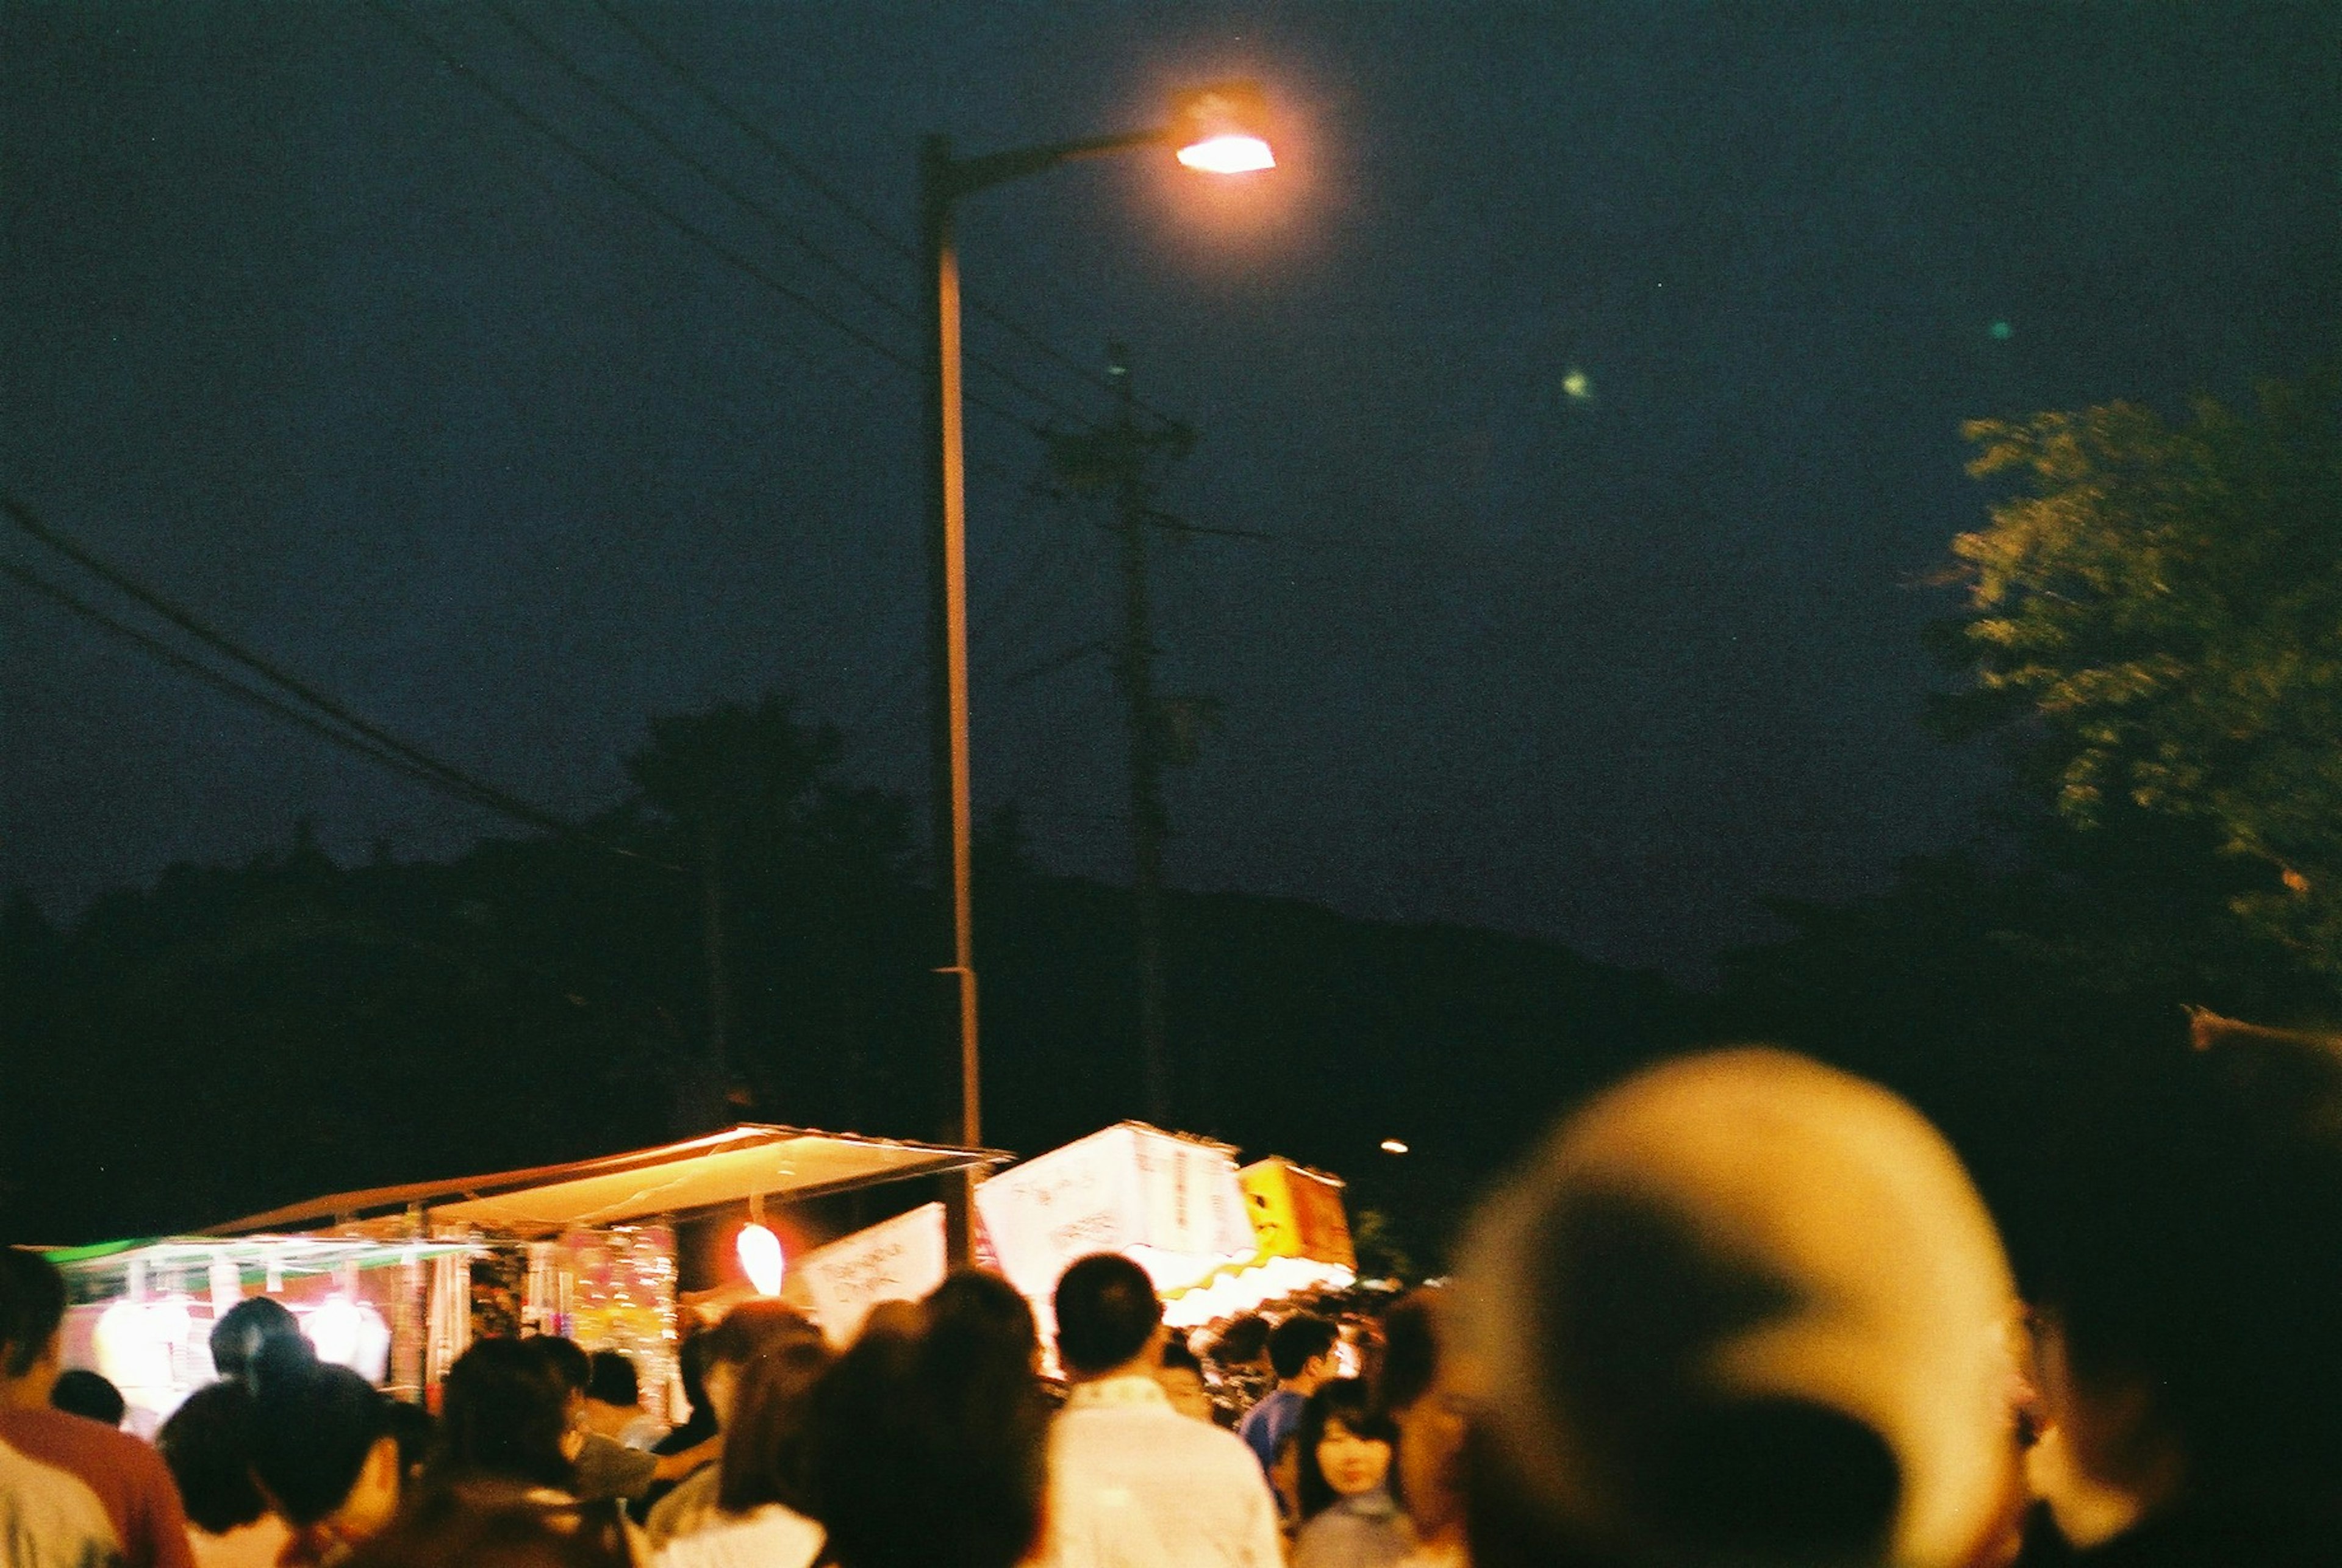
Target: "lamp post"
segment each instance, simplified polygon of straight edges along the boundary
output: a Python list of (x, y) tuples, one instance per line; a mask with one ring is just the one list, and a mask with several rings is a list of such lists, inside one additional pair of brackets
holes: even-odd
[[(930, 647), (934, 827), (939, 887), (949, 896), (951, 961), (936, 969), (954, 982), (958, 1051), (958, 1142), (980, 1146), (982, 1133), (977, 986), (973, 948), (972, 853), (966, 574), (966, 517), (959, 278), (952, 215), (959, 198), (1073, 161), (1154, 146), (1170, 146), (1182, 165), (1209, 173), (1241, 174), (1275, 166), (1262, 130), (1263, 99), (1256, 85), (1232, 82), (1184, 95), (1167, 125), (959, 159), (945, 135), (926, 137), (921, 149), (919, 201), (923, 275), (931, 281), (926, 335), (929, 478)], [(973, 1169), (952, 1177), (946, 1198), (948, 1246), (954, 1265), (973, 1261)]]

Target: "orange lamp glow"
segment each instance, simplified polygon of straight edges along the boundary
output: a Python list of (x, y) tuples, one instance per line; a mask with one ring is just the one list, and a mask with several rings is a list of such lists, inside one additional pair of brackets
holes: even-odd
[(1265, 98), (1257, 86), (1248, 82), (1219, 84), (1183, 95), (1176, 107), (1173, 135), (1178, 161), (1187, 167), (1216, 174), (1244, 174), (1275, 168), (1275, 158), (1265, 135), (1266, 117)]
[(760, 1223), (751, 1223), (739, 1233), (736, 1245), (738, 1258), (753, 1286), (762, 1296), (774, 1296), (779, 1294), (785, 1273), (785, 1260), (779, 1241), (771, 1230)]

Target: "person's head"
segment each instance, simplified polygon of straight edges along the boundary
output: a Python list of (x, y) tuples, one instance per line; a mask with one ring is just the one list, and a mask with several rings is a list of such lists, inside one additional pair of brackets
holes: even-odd
[(571, 1466), (563, 1443), (567, 1432), (569, 1391), (548, 1355), (528, 1340), (493, 1338), (475, 1342), (453, 1364), (444, 1383), (439, 1469), (450, 1477), (489, 1477), (564, 1489), (571, 1483)]
[(1265, 1363), (1270, 1327), (1266, 1319), (1256, 1313), (1246, 1313), (1233, 1320), (1222, 1329), (1214, 1342), (1210, 1353), (1213, 1361), (1225, 1367), (1256, 1366)]
[(1279, 1322), (1267, 1335), (1267, 1353), (1279, 1383), (1306, 1394), (1333, 1373), (1339, 1331), (1335, 1322), (1315, 1314), (1296, 1313)]
[(50, 1393), (52, 1407), (118, 1428), (126, 1410), (125, 1400), (115, 1384), (102, 1374), (84, 1369), (70, 1369), (60, 1373)]
[(814, 1512), (827, 1532), (829, 1550), (838, 1568), (927, 1568), (948, 1562), (957, 1568), (1011, 1568), (1029, 1556), (1041, 1531), (1048, 1414), (1028, 1360), (1006, 1335), (950, 1332), (949, 1317), (906, 1329), (887, 1320), (868, 1327), (822, 1379), (814, 1394)]
[(832, 1359), (826, 1339), (808, 1322), (795, 1332), (768, 1334), (734, 1376), (718, 1479), (717, 1504), (728, 1513), (744, 1513), (769, 1503), (780, 1503), (800, 1513), (810, 1513), (808, 1432), (812, 1389)]
[(1090, 1381), (1112, 1373), (1148, 1355), (1162, 1327), (1162, 1307), (1150, 1277), (1138, 1264), (1117, 1253), (1099, 1253), (1077, 1260), (1062, 1273), (1053, 1294), (1058, 1355), (1070, 1377)]
[(48, 1259), (31, 1249), (12, 1245), (0, 1250), (0, 1405), (45, 1406), (60, 1371), (61, 1331), (66, 1302), (63, 1275)]
[(634, 1560), (624, 1523), (615, 1505), (548, 1503), (515, 1483), (473, 1482), (434, 1488), (425, 1493), (385, 1531), (341, 1562), (340, 1568), (631, 1568)]
[(311, 1349), (294, 1313), (281, 1303), (265, 1295), (241, 1299), (216, 1320), (207, 1341), (217, 1376), (225, 1380), (245, 1380), (265, 1350), (304, 1354)]
[(265, 1353), (246, 1372), (252, 1386), (250, 1463), (253, 1476), (274, 1510), (296, 1529), (324, 1526), (343, 1541), (362, 1540), (378, 1532), (396, 1510), (403, 1478), (388, 1399), (355, 1372), (278, 1350)]
[(1155, 1377), (1173, 1408), (1180, 1413), (1209, 1423), (1215, 1420), (1213, 1406), (1206, 1389), (1201, 1362), (1185, 1341), (1174, 1335), (1166, 1341), (1160, 1360), (1155, 1370)]
[(620, 1351), (594, 1352), (590, 1359), (590, 1373), (584, 1391), (586, 1400), (633, 1415), (640, 1407), (639, 1376), (632, 1358)]
[(565, 1336), (539, 1334), (522, 1342), (541, 1357), (565, 1392), (565, 1407), (572, 1422), (580, 1416), (592, 1374), (591, 1358), (575, 1341)]
[(984, 1342), (1006, 1355), (1022, 1358), (1037, 1370), (1041, 1347), (1031, 1306), (1016, 1288), (999, 1274), (972, 1267), (953, 1271), (920, 1304), (929, 1330), (948, 1340), (962, 1336)]
[(728, 1430), (734, 1419), (733, 1404), (741, 1371), (767, 1349), (792, 1343), (816, 1331), (803, 1313), (779, 1301), (759, 1298), (736, 1304), (713, 1327), (699, 1336), (704, 1360), (701, 1376), (708, 1407), (719, 1430)]
[(2327, 1239), (2342, 1232), (2342, 1058), (2328, 1042), (2266, 1031), (2230, 1028), (2207, 1034), (2197, 1052), (2141, 1056), (2114, 1085), (2083, 1084), (2088, 1115), (2076, 1115), (2045, 1170), (2036, 1206), (2046, 1216), (2023, 1246), (2027, 1292), (2041, 1321), (2041, 1393), (2068, 1459), (2086, 1480), (2117, 1489), (2150, 1513), (2187, 1498), (2267, 1518), (2342, 1509), (2342, 1338), (2333, 1331), (2342, 1291), (2342, 1260)]
[(704, 1378), (706, 1363), (705, 1330), (689, 1333), (681, 1343), (676, 1353), (677, 1374), (693, 1422), (713, 1421)]
[(1748, 1048), (1689, 1056), (1640, 1073), (1578, 1109), (1474, 1222), (1456, 1288), (1455, 1353), (1473, 1414), (1464, 1468), (1470, 1554), (1481, 1568), (1535, 1563), (1697, 1568), (1795, 1563), (1947, 1568), (1986, 1561), (2012, 1544), (2021, 1501), (2015, 1423), (2014, 1291), (1992, 1221), (1949, 1144), (1915, 1110), (1884, 1089), (1785, 1052)]
[(1391, 1468), (1396, 1433), (1388, 1416), (1375, 1408), (1367, 1384), (1358, 1378), (1327, 1379), (1307, 1400), (1296, 1430), (1297, 1490), (1300, 1513), (1306, 1520), (1344, 1498), (1372, 1493), (1386, 1484)]
[(1438, 1333), (1439, 1291), (1427, 1288), (1413, 1292), (1393, 1305), (1384, 1321), (1384, 1350), (1379, 1365), (1376, 1402), (1389, 1415), (1397, 1434), (1391, 1484), (1419, 1535), (1428, 1538), (1460, 1527), (1464, 1513), (1460, 1466), (1466, 1433), (1466, 1412), (1454, 1386), (1450, 1359), (1440, 1355)]
[(222, 1382), (195, 1390), (160, 1427), (155, 1444), (177, 1484), (187, 1518), (199, 1528), (216, 1536), (255, 1522), (267, 1508), (252, 1478), (253, 1405), (251, 1392), (240, 1382)]

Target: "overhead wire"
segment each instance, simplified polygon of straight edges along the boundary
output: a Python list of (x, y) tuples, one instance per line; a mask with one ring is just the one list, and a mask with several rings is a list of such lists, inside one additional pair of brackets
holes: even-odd
[[(501, 0), (491, 0), (487, 7), (510, 30), (568, 77), (627, 120), (669, 155), (733, 202), (755, 215), (820, 265), (880, 308), (918, 328), (924, 325), (921, 314), (870, 282), (863, 274), (796, 228), (783, 213), (756, 197), (700, 158), (615, 89), (580, 66), (575, 56), (522, 20)], [(986, 356), (968, 352), (963, 358), (1049, 411), (1073, 417), (1076, 410)]]
[(21, 531), (176, 626), (200, 643), (249, 670), (318, 714), (405, 764), (400, 771), (415, 770), (431, 776), (446, 791), (529, 825), (672, 872), (682, 868), (596, 837), (565, 817), (522, 799), (369, 721), (335, 698), (221, 633), (190, 611), (134, 578), (47, 524), (16, 495), (0, 490), (0, 511)]
[[(595, 6), (629, 35), (645, 52), (674, 75), (706, 105), (768, 154), (787, 171), (838, 209), (900, 258), (916, 263), (916, 249), (710, 87), (704, 78), (609, 0), (594, 0)], [(966, 307), (1064, 368), (1095, 390), (1116, 391), (1114, 382), (1087, 362), (1062, 349), (1036, 331), (976, 295), (963, 295)], [(1172, 416), (1137, 398), (1132, 406), (1166, 424), (1175, 423)]]
[[(599, 178), (744, 275), (803, 309), (857, 345), (898, 368), (923, 376), (925, 368), (916, 361), (744, 255), (566, 135), (385, 0), (365, 0), (368, 8), (473, 84), (478, 90)], [(1035, 435), (1043, 434), (1042, 428), (998, 403), (963, 389), (963, 401)], [(809, 367), (827, 373), (827, 368), (806, 358)]]

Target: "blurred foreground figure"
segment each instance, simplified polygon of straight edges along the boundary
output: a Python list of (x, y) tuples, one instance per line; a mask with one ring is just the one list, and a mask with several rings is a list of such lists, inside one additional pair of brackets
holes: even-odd
[(193, 1567), (186, 1526), (175, 1482), (155, 1450), (131, 1435), (51, 1407), (48, 1400), (62, 1370), (62, 1326), (66, 1302), (63, 1278), (48, 1259), (25, 1248), (0, 1247), (0, 1547), (10, 1568), (52, 1564)]
[(2059, 1144), (2044, 1185), (2046, 1223), (2021, 1251), (2036, 1318), (2045, 1437), (2042, 1488), (2085, 1563), (2113, 1565), (2327, 1564), (2342, 1561), (2342, 1041), (2198, 1019), (2197, 1053), (2127, 1064), (2121, 1082), (2088, 1094), (2089, 1117)]
[(475, 1480), (430, 1491), (403, 1513), (393, 1525), (341, 1563), (340, 1568), (634, 1568), (636, 1559), (620, 1514), (612, 1504), (574, 1504), (547, 1500), (543, 1491), (508, 1483)]
[(1993, 1568), (2015, 1553), (2022, 1498), (2013, 1410), (2017, 1307), (2008, 1269), (1987, 1211), (1949, 1144), (1911, 1107), (1879, 1087), (1778, 1050), (1736, 1049), (1676, 1061), (1632, 1077), (1574, 1114), (1474, 1227), (1457, 1293), (1458, 1369), (1473, 1417), (1465, 1467), (1470, 1553), (1476, 1568), (1893, 1565), (1897, 1568)]

